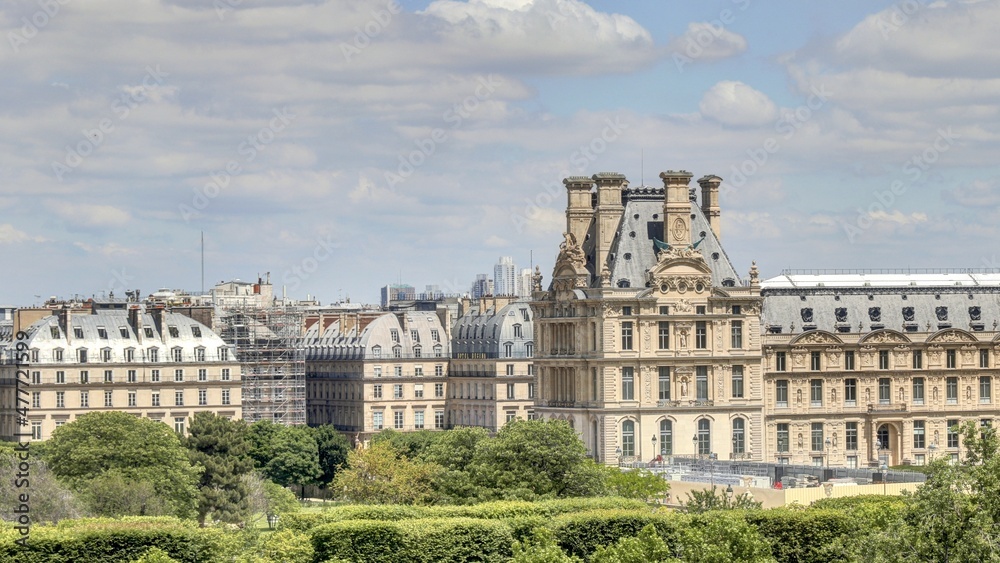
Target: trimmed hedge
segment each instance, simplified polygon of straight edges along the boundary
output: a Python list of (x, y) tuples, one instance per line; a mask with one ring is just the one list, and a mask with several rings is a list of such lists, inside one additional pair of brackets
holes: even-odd
[(120, 519), (98, 518), (60, 521), (56, 526), (33, 525), (26, 547), (15, 543), (21, 536), (9, 526), (0, 530), (0, 561), (16, 561), (20, 563), (105, 563), (140, 559), (151, 547), (158, 547), (181, 563), (192, 563), (219, 560), (223, 552), (224, 539), (222, 530), (211, 528), (198, 528), (196, 522), (187, 522), (172, 518), (144, 518), (133, 517)]
[(594, 498), (562, 499), (537, 502), (515, 501), (499, 501), (471, 505), (422, 507), (393, 505), (352, 505), (332, 507), (322, 512), (281, 514), (279, 529), (289, 529), (304, 532), (321, 525), (348, 520), (363, 520), (396, 521), (416, 519), (451, 518), (464, 518), (494, 520), (527, 517), (551, 518), (563, 514), (600, 509), (649, 510), (648, 505), (638, 500), (609, 497)]
[(376, 563), (434, 563), (476, 561), (501, 563), (511, 557), (514, 538), (508, 525), (502, 521), (464, 518), (422, 519), (393, 522), (366, 520), (346, 520), (317, 527), (312, 530), (312, 540), (317, 562), (335, 558)]
[(859, 522), (845, 511), (810, 508), (806, 509), (776, 508), (777, 509), (749, 511), (745, 512), (746, 521), (757, 529), (760, 533), (771, 545), (772, 554), (779, 563), (826, 563), (836, 560), (829, 550), (837, 540), (846, 535), (861, 533)]
[(612, 545), (622, 538), (637, 536), (646, 525), (652, 524), (660, 535), (671, 548), (676, 545), (677, 530), (682, 526), (689, 525), (690, 517), (675, 513), (662, 512), (654, 513), (648, 510), (641, 511), (611, 510), (596, 510), (575, 514), (569, 514), (556, 517), (549, 526), (553, 531), (560, 547), (569, 554), (586, 558), (593, 554), (598, 547)]

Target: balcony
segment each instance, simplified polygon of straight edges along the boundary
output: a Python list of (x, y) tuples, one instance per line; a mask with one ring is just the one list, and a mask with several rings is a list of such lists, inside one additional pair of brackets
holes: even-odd
[(868, 413), (891, 412), (907, 412), (907, 406), (905, 403), (893, 404), (870, 404), (868, 406)]
[(657, 406), (660, 408), (701, 408), (714, 406), (714, 400), (689, 400), (685, 401), (675, 400), (668, 400), (666, 401), (658, 401)]

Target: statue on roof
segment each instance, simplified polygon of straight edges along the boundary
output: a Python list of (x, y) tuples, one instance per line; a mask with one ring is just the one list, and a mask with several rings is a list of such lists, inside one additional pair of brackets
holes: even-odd
[(579, 244), (574, 234), (568, 232), (564, 234), (564, 241), (560, 246), (560, 252), (556, 262), (566, 261), (579, 268), (586, 268), (586, 256)]
[(539, 292), (542, 291), (542, 275), (540, 271), (540, 267), (536, 264), (534, 273), (532, 276), (532, 283), (533, 291)]

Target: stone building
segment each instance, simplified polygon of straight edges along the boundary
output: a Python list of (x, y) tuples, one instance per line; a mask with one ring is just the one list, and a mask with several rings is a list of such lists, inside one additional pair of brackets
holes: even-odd
[(659, 455), (693, 455), (761, 459), (764, 455), (760, 315), (762, 303), (756, 267), (744, 281), (737, 273), (721, 245), (720, 178), (708, 175), (700, 179), (701, 203), (690, 185), (691, 172), (670, 171), (659, 174), (664, 186), (630, 188), (623, 174), (611, 173), (567, 178), (567, 225), (550, 286), (544, 292), (537, 278), (532, 305), (535, 316), (535, 367), (538, 377), (537, 416), (567, 420), (580, 434), (594, 458), (603, 462), (655, 459)]
[(0, 415), (0, 434), (10, 440), (17, 431), (30, 431), (32, 440), (46, 440), (56, 428), (88, 412), (114, 410), (165, 422), (182, 434), (185, 430), (188, 419), (198, 412), (207, 411), (231, 418), (241, 418), (241, 372), (232, 349), (207, 326), (187, 316), (156, 307), (143, 312), (138, 304), (103, 310), (97, 306), (84, 311), (67, 308), (49, 311), (23, 311), (25, 317), (34, 312), (32, 322), (14, 328), (27, 334), (25, 344), (28, 357), (28, 429), (15, 427), (14, 346), (8, 341), (0, 371), (3, 411)]
[(1000, 274), (788, 274), (762, 283), (765, 368), (766, 459), (773, 462), (857, 467), (878, 464), (922, 464), (935, 455), (958, 459), (962, 447), (954, 426), (969, 419), (983, 425), (991, 424), (999, 411), (993, 391), (1000, 357), (1000, 334), (996, 331), (1000, 313)]
[(447, 426), (479, 426), (495, 431), (514, 418), (527, 419), (533, 415), (533, 406), (536, 393), (533, 365), (534, 347), (533, 316), (529, 302), (525, 300), (494, 298), (483, 298), (467, 308), (465, 314), (457, 320), (452, 335), (452, 356), (448, 379)]

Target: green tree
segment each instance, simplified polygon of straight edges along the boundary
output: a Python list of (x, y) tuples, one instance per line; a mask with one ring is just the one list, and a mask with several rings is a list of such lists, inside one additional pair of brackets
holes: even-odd
[(277, 435), (284, 427), (268, 419), (263, 419), (251, 424), (248, 429), (247, 438), (249, 445), (249, 455), (254, 461), (254, 466), (258, 469), (264, 469), (271, 457), (273, 444)]
[(439, 431), (423, 430), (412, 432), (399, 432), (390, 428), (386, 428), (378, 433), (371, 439), (371, 443), (387, 442), (391, 443), (394, 449), (410, 459), (416, 459), (421, 456), (423, 452), (434, 445), (445, 434)]
[(464, 427), (442, 432), (440, 438), (422, 452), (420, 460), (440, 465), (444, 469), (439, 475), (436, 488), (449, 502), (456, 503), (474, 502), (480, 496), (480, 489), (473, 481), (469, 472), (469, 466), (479, 444), (490, 439), (489, 432), (482, 427)]
[(670, 489), (670, 483), (663, 478), (649, 471), (641, 469), (625, 471), (615, 467), (606, 467), (605, 472), (605, 483), (609, 495), (626, 498), (639, 499), (648, 502), (652, 502), (663, 497)]
[(687, 494), (688, 499), (685, 504), (687, 512), (695, 514), (717, 510), (750, 510), (762, 508), (762, 503), (754, 500), (752, 495), (748, 492), (730, 497), (725, 491), (712, 485), (711, 489), (694, 490)]
[(181, 517), (189, 517), (193, 512), (197, 494), (195, 485), (201, 471), (192, 465), (178, 435), (165, 424), (116, 411), (86, 413), (74, 421), (55, 430), (49, 442), (47, 457), (52, 471), (75, 490), (107, 471), (116, 470), (125, 480), (150, 482), (157, 494), (168, 502), (171, 514)]
[(309, 428), (300, 426), (287, 426), (280, 429), (273, 437), (270, 452), (270, 458), (263, 468), (266, 476), (271, 480), (283, 486), (289, 486), (296, 485), (300, 486), (300, 497), (304, 492), (304, 485), (315, 483), (321, 474), (318, 446)]
[(347, 462), (347, 455), (351, 448), (350, 444), (346, 436), (338, 431), (331, 425), (322, 425), (312, 429), (313, 436), (317, 444), (320, 469), (319, 483), (325, 486), (331, 482), (339, 469)]
[(161, 495), (151, 481), (140, 478), (131, 478), (124, 475), (120, 469), (115, 468), (107, 471), (82, 484), (79, 488), (81, 497), (85, 502), (90, 513), (95, 516), (116, 517), (133, 515), (142, 516), (162, 516), (171, 514), (171, 505), (168, 499)]
[(430, 504), (436, 500), (435, 483), (443, 468), (435, 464), (418, 461), (411, 461), (394, 449), (391, 443), (384, 441), (373, 444), (369, 447), (350, 452), (348, 458), (348, 468), (337, 473), (331, 488), (337, 497), (353, 502), (371, 504)]
[[(58, 480), (49, 467), (47, 463), (41, 460), (31, 460), (29, 484), (30, 516), (33, 523), (55, 523), (61, 520), (80, 517), (82, 506), (76, 495)], [(19, 471), (20, 460), (14, 454), (0, 454), (0, 492), (0, 518), (10, 521), (16, 520), (18, 515), (13, 512), (21, 503), (19, 498), (26, 490), (17, 487), (14, 477)]]
[(189, 457), (192, 463), (204, 468), (198, 483), (197, 516), (200, 525), (204, 526), (207, 518), (228, 523), (242, 523), (249, 517), (248, 491), (241, 477), (253, 469), (253, 460), (249, 457), (250, 445), (247, 438), (247, 429), (244, 422), (231, 420), (208, 412), (201, 412), (192, 417), (185, 444), (189, 450)]

